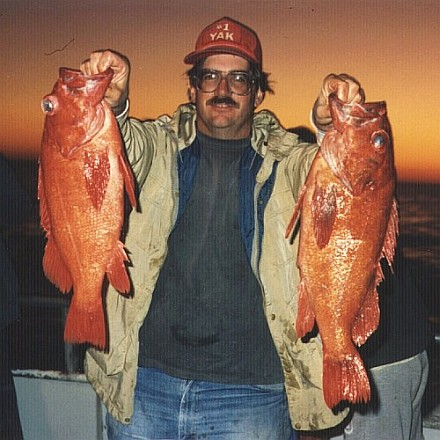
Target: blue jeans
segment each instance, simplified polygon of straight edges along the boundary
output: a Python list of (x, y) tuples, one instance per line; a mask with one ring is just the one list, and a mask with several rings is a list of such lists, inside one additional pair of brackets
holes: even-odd
[(171, 377), (156, 369), (139, 368), (135, 393), (134, 412), (130, 425), (125, 425), (118, 422), (111, 416), (107, 415), (108, 440), (144, 439), (159, 439), (178, 440), (195, 439), (242, 440), (264, 439), (273, 440), (294, 440), (296, 437), (291, 427), (283, 384), (267, 385), (236, 385), (199, 381), (185, 380)]

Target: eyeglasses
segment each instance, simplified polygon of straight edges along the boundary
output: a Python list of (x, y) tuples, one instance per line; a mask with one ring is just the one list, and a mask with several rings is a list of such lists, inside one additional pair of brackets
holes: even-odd
[(224, 72), (210, 69), (211, 70), (201, 70), (198, 75), (194, 77), (197, 89), (203, 92), (208, 93), (214, 92), (219, 85), (222, 79), (225, 79), (231, 92), (237, 95), (242, 96), (248, 95), (252, 91), (252, 86), (256, 83), (256, 79), (247, 72), (241, 71)]

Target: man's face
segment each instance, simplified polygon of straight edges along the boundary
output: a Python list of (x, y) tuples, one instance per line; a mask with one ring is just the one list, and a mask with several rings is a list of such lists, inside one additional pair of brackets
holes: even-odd
[[(197, 114), (197, 129), (202, 133), (211, 137), (222, 139), (240, 139), (250, 136), (254, 109), (264, 100), (264, 94), (253, 85), (251, 91), (248, 95), (242, 96), (233, 93), (230, 89), (225, 77), (220, 82), (215, 90), (211, 92), (203, 92), (191, 86), (189, 95), (192, 103), (196, 104)], [(228, 72), (249, 72), (249, 62), (243, 58), (229, 54), (219, 54), (207, 57), (201, 69), (221, 71), (224, 75)]]

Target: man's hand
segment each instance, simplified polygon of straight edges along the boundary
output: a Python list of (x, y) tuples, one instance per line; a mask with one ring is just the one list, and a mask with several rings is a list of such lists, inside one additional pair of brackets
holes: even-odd
[(110, 105), (116, 115), (120, 113), (124, 110), (125, 103), (128, 97), (128, 90), (130, 67), (128, 59), (124, 56), (109, 50), (104, 51), (98, 51), (91, 53), (89, 59), (85, 60), (80, 66), (80, 70), (86, 75), (92, 75), (101, 73), (105, 71), (109, 68), (113, 69), (114, 75), (104, 97), (105, 101)]
[(313, 122), (318, 129), (322, 131), (327, 131), (331, 126), (331, 118), (328, 97), (331, 93), (335, 92), (340, 100), (347, 104), (358, 103), (363, 103), (365, 99), (364, 92), (359, 83), (356, 79), (348, 75), (344, 74), (334, 75), (336, 74), (330, 74), (324, 79), (321, 91), (313, 107)]

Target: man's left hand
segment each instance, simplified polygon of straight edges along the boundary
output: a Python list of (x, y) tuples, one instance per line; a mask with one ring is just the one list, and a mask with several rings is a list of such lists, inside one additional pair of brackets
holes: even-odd
[(314, 104), (312, 118), (317, 129), (325, 132), (330, 128), (332, 122), (330, 112), (328, 97), (330, 94), (335, 92), (340, 100), (348, 104), (359, 103), (363, 103), (365, 99), (364, 92), (359, 82), (354, 78), (346, 74), (340, 74), (338, 75), (330, 74), (324, 78), (320, 94)]

